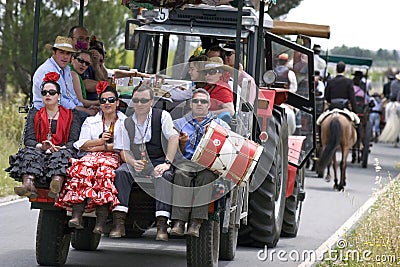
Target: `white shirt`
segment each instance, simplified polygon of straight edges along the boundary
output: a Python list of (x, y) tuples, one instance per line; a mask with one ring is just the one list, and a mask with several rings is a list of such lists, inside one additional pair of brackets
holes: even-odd
[(295, 93), (297, 90), (297, 79), (295, 74), (294, 71), (290, 70), (288, 72), (288, 79), (290, 83), (289, 88), (288, 88), (290, 92), (291, 92)]
[[(86, 142), (90, 140), (98, 139), (103, 132), (103, 127), (102, 112), (100, 111), (94, 116), (90, 116), (86, 118), (81, 128), (80, 136), (78, 141), (74, 142), (74, 147), (78, 149)], [(121, 134), (121, 127), (124, 127), (124, 121), (126, 117), (122, 112), (118, 111), (117, 113), (118, 119), (115, 124), (114, 129), (114, 142), (120, 138)], [(107, 126), (104, 130), (108, 130)]]
[(324, 77), (326, 65), (326, 61), (319, 56), (320, 55), (314, 54), (314, 69), (320, 71), (320, 76), (323, 77)]
[[(142, 142), (146, 143), (151, 140), (152, 124), (151, 126), (152, 109), (151, 109), (146, 120), (143, 124), (139, 124), (136, 117), (135, 112), (131, 118), (135, 124), (135, 131), (134, 144), (142, 144)], [(162, 111), (161, 118), (162, 132), (165, 138), (169, 140), (171, 136), (178, 135), (178, 132), (173, 128), (174, 126), (171, 115), (167, 111)], [(129, 136), (128, 132), (124, 126), (121, 132), (121, 138), (114, 140), (114, 150), (130, 150), (130, 143)]]

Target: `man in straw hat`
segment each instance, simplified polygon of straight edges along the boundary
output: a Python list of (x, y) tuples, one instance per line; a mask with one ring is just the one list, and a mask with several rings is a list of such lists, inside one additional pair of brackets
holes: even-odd
[(228, 83), (231, 73), (234, 69), (224, 64), (222, 58), (218, 57), (211, 57), (205, 64), (203, 70), (207, 84), (204, 88), (210, 95), (211, 99), (211, 105), (210, 110), (220, 118), (229, 123), (229, 122), (234, 114), (233, 93)]
[(46, 60), (42, 65), (40, 65), (34, 74), (33, 79), (33, 103), (35, 108), (39, 109), (43, 107), (44, 105), (42, 101), (41, 90), (42, 81), (47, 72), (57, 72), (60, 76), (59, 81), (61, 92), (59, 103), (66, 108), (71, 109), (76, 108), (79, 112), (82, 119), (89, 115), (95, 115), (98, 111), (94, 109), (84, 108), (82, 103), (78, 99), (74, 90), (70, 68), (69, 68), (68, 64), (71, 60), (72, 55), (77, 51), (74, 48), (72, 39), (64, 36), (57, 36), (53, 45), (47, 43), (45, 47), (51, 51), (51, 57)]

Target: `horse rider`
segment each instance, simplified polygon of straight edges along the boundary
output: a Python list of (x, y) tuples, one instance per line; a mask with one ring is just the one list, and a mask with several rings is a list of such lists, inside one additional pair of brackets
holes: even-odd
[(323, 120), (334, 108), (338, 108), (342, 110), (341, 112), (345, 113), (357, 126), (360, 122), (360, 120), (356, 113), (353, 112), (356, 106), (355, 95), (353, 87), (353, 81), (350, 79), (344, 76), (346, 64), (341, 61), (337, 63), (336, 68), (337, 73), (336, 77), (328, 81), (325, 90), (325, 99), (329, 106), (329, 110), (328, 110), (321, 114), (317, 121), (317, 125), (320, 125)]

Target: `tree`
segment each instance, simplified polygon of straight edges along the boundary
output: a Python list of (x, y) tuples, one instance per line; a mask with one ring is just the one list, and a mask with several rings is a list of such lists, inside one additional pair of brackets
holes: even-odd
[[(31, 76), (34, 72), (32, 61), (33, 33), (33, 27), (35, 0), (9, 0), (0, 2), (0, 34), (2, 42), (0, 48), (0, 74), (3, 79), (0, 79), (0, 93), (5, 96), (6, 83), (11, 84), (15, 92), (22, 91), (28, 95), (30, 92), (30, 87)], [(91, 1), (85, 12), (85, 26), (101, 40), (105, 43), (106, 48), (116, 48), (118, 53), (122, 50), (123, 45), (120, 41), (124, 31), (125, 23), (129, 10), (120, 5), (120, 0), (113, 0), (113, 3), (101, 1)], [(63, 0), (51, 1), (41, 0), (40, 17), (40, 23), (38, 47), (37, 64), (39, 65), (43, 62), (50, 56), (50, 52), (43, 47), (48, 43), (53, 43), (57, 35), (67, 35), (71, 27), (78, 24), (79, 7), (72, 4), (72, 0)], [(109, 53), (106, 62), (112, 66), (119, 66), (121, 59), (116, 57), (116, 53)]]
[(272, 18), (276, 18), (283, 15), (287, 14), (290, 10), (296, 7), (300, 4), (302, 0), (288, 0), (284, 1), (277, 1), (277, 4), (273, 6), (269, 9), (268, 13)]

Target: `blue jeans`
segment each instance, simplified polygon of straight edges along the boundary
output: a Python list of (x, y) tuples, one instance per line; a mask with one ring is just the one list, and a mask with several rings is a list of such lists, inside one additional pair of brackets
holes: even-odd
[(372, 129), (374, 134), (378, 134), (380, 131), (380, 124), (381, 114), (376, 112), (371, 112), (369, 115), (369, 120), (372, 126)]

